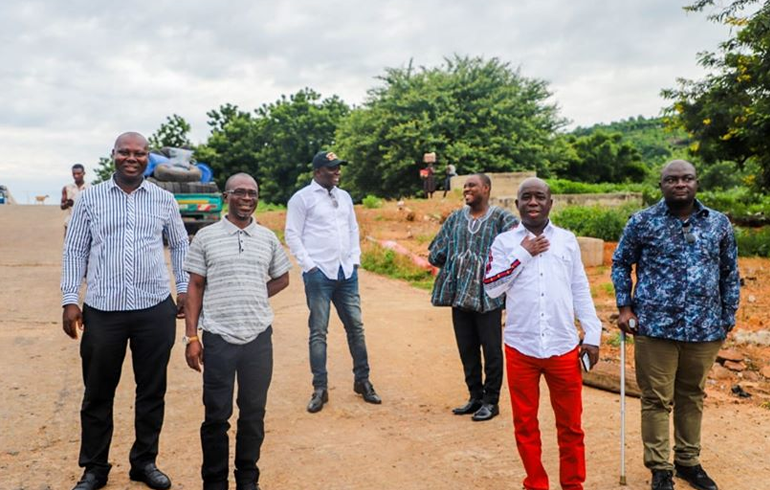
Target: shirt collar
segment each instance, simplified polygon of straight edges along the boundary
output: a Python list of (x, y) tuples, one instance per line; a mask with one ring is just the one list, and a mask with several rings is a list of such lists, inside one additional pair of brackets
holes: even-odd
[[(703, 205), (702, 202), (695, 198), (694, 203), (692, 216), (709, 216), (709, 208)], [(661, 213), (665, 215), (674, 216), (671, 212), (668, 206), (665, 201), (665, 199), (661, 199), (657, 205)]]
[[(117, 189), (124, 193), (126, 192), (119, 187), (115, 181), (115, 174), (114, 172), (108, 182), (110, 189)], [(143, 179), (141, 184), (136, 190), (143, 189), (146, 193), (149, 189), (148, 190), (149, 185), (147, 180)]]
[(240, 231), (242, 231), (248, 235), (253, 236), (256, 231), (256, 221), (252, 216), (252, 221), (248, 226), (243, 229), (240, 228), (231, 222), (225, 217), (222, 217), (221, 220), (224, 224), (223, 225), (227, 234), (229, 235), (233, 235)]
[(338, 188), (335, 186), (330, 190), (325, 188), (319, 184), (318, 183), (318, 182), (313, 179), (310, 185), (311, 190), (315, 192), (321, 191), (325, 193), (332, 193)]
[[(547, 237), (550, 237), (553, 233), (555, 229), (555, 225), (553, 223), (550, 219), (546, 225), (543, 230), (543, 234)], [(514, 229), (521, 235), (526, 235), (530, 233), (530, 232), (520, 221)]]

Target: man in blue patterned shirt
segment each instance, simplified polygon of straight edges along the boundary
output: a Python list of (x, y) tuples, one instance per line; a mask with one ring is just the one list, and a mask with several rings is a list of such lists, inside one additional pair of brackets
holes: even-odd
[[(702, 411), (706, 377), (727, 334), (734, 326), (739, 300), (739, 281), (736, 245), (732, 228), (726, 216), (701, 204), (695, 197), (698, 185), (695, 168), (687, 161), (675, 160), (663, 167), (660, 185), (664, 200), (630, 217), (613, 258), (612, 275), (619, 312), (618, 325), (624, 332), (635, 335), (635, 355), (637, 380), (642, 392), (642, 434), (645, 466), (652, 471), (652, 490), (673, 489), (672, 472), (701, 490), (718, 490), (699, 463)], [(673, 406), (675, 439), (673, 466), (669, 461), (669, 416)], [(632, 290), (631, 269), (636, 264), (636, 287)]]
[[(505, 296), (492, 298), (485, 294), (483, 287), (486, 260), (492, 243), (497, 235), (516, 226), (518, 221), (510, 212), (489, 204), (491, 181), (487, 175), (481, 173), (468, 176), (463, 188), (464, 199), (467, 205), (449, 216), (429, 247), (429, 260), (433, 265), (441, 268), (434, 284), (431, 303), (435, 306), (451, 306), (454, 331), (470, 397), (466, 404), (452, 410), (455, 415), (473, 414), (472, 419), (476, 421), (490, 420), (499, 413), (498, 403), (503, 376), (502, 336), (501, 319)], [(482, 351), (484, 359), (484, 380), (482, 384)]]

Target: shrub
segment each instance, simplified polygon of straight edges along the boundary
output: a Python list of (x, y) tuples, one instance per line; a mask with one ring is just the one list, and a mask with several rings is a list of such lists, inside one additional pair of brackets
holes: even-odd
[(376, 209), (382, 207), (382, 200), (377, 197), (373, 195), (368, 195), (362, 199), (362, 203), (365, 208), (370, 209)]
[(391, 250), (382, 247), (374, 244), (366, 247), (362, 250), (361, 263), (361, 267), (366, 270), (393, 278), (407, 281), (412, 285), (424, 289), (431, 289), (433, 282), (433, 277), (430, 272), (419, 267), (412, 263), (410, 258), (398, 254)]
[(735, 228), (735, 233), (738, 249), (739, 256), (751, 256), (770, 257), (770, 226), (757, 229)]
[(552, 216), (554, 223), (562, 227), (570, 230), (578, 236), (594, 237), (607, 241), (618, 241), (621, 235), (629, 216), (639, 209), (636, 205), (626, 205), (621, 207), (611, 208), (596, 206), (573, 206), (566, 208)]
[(578, 182), (565, 179), (545, 179), (553, 194), (589, 194), (602, 193), (625, 192), (642, 192), (651, 186), (643, 183), (590, 183)]

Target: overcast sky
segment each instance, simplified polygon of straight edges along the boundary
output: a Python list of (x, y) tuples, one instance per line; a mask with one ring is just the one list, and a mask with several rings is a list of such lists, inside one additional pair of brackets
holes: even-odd
[(696, 63), (697, 52), (714, 49), (730, 32), (706, 20), (704, 14), (686, 14), (680, 7), (692, 2), (675, 0), (536, 0), (438, 1), (402, 0), (373, 2), (290, 0), (267, 2), (251, 0), (173, 2), (166, 0), (111, 2), (93, 0), (0, 2), (0, 184), (6, 184), (21, 204), (37, 195), (50, 194), (49, 204), (57, 202), (63, 184), (71, 180), (70, 165), (82, 161), (90, 174), (99, 157), (107, 155), (117, 134), (130, 129), (150, 135), (169, 114), (177, 113), (191, 123), (193, 142), (204, 142), (208, 134), (206, 112), (228, 102), (249, 110), (307, 86), (326, 96), (337, 94), (349, 103), (359, 104), (385, 67), (405, 66), (411, 58), (416, 65), (434, 66), (451, 54), (494, 57), (520, 67), (523, 75), (547, 80), (563, 115), (577, 125), (589, 125), (639, 115), (656, 116), (665, 103), (659, 95), (661, 88), (674, 86), (677, 77), (698, 78), (704, 73)]

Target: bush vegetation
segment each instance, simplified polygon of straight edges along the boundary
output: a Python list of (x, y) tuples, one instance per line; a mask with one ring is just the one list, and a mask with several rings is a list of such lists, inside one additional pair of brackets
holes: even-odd
[(363, 198), (362, 203), (363, 207), (369, 209), (376, 209), (382, 207), (383, 203), (382, 199), (370, 194)]
[(434, 279), (430, 272), (420, 268), (411, 262), (409, 258), (375, 244), (369, 244), (363, 248), (361, 259), (361, 267), (368, 271), (384, 275), (389, 277), (406, 281), (413, 286), (423, 289), (430, 290), (432, 287)]
[(572, 206), (557, 212), (552, 215), (553, 220), (556, 225), (567, 229), (579, 236), (593, 237), (608, 241), (618, 241), (628, 219), (640, 207), (633, 205), (626, 205), (614, 208), (609, 208), (598, 206)]
[(740, 256), (751, 256), (770, 257), (770, 227), (766, 226), (758, 229), (751, 229), (736, 227), (735, 234), (738, 247), (738, 252)]

